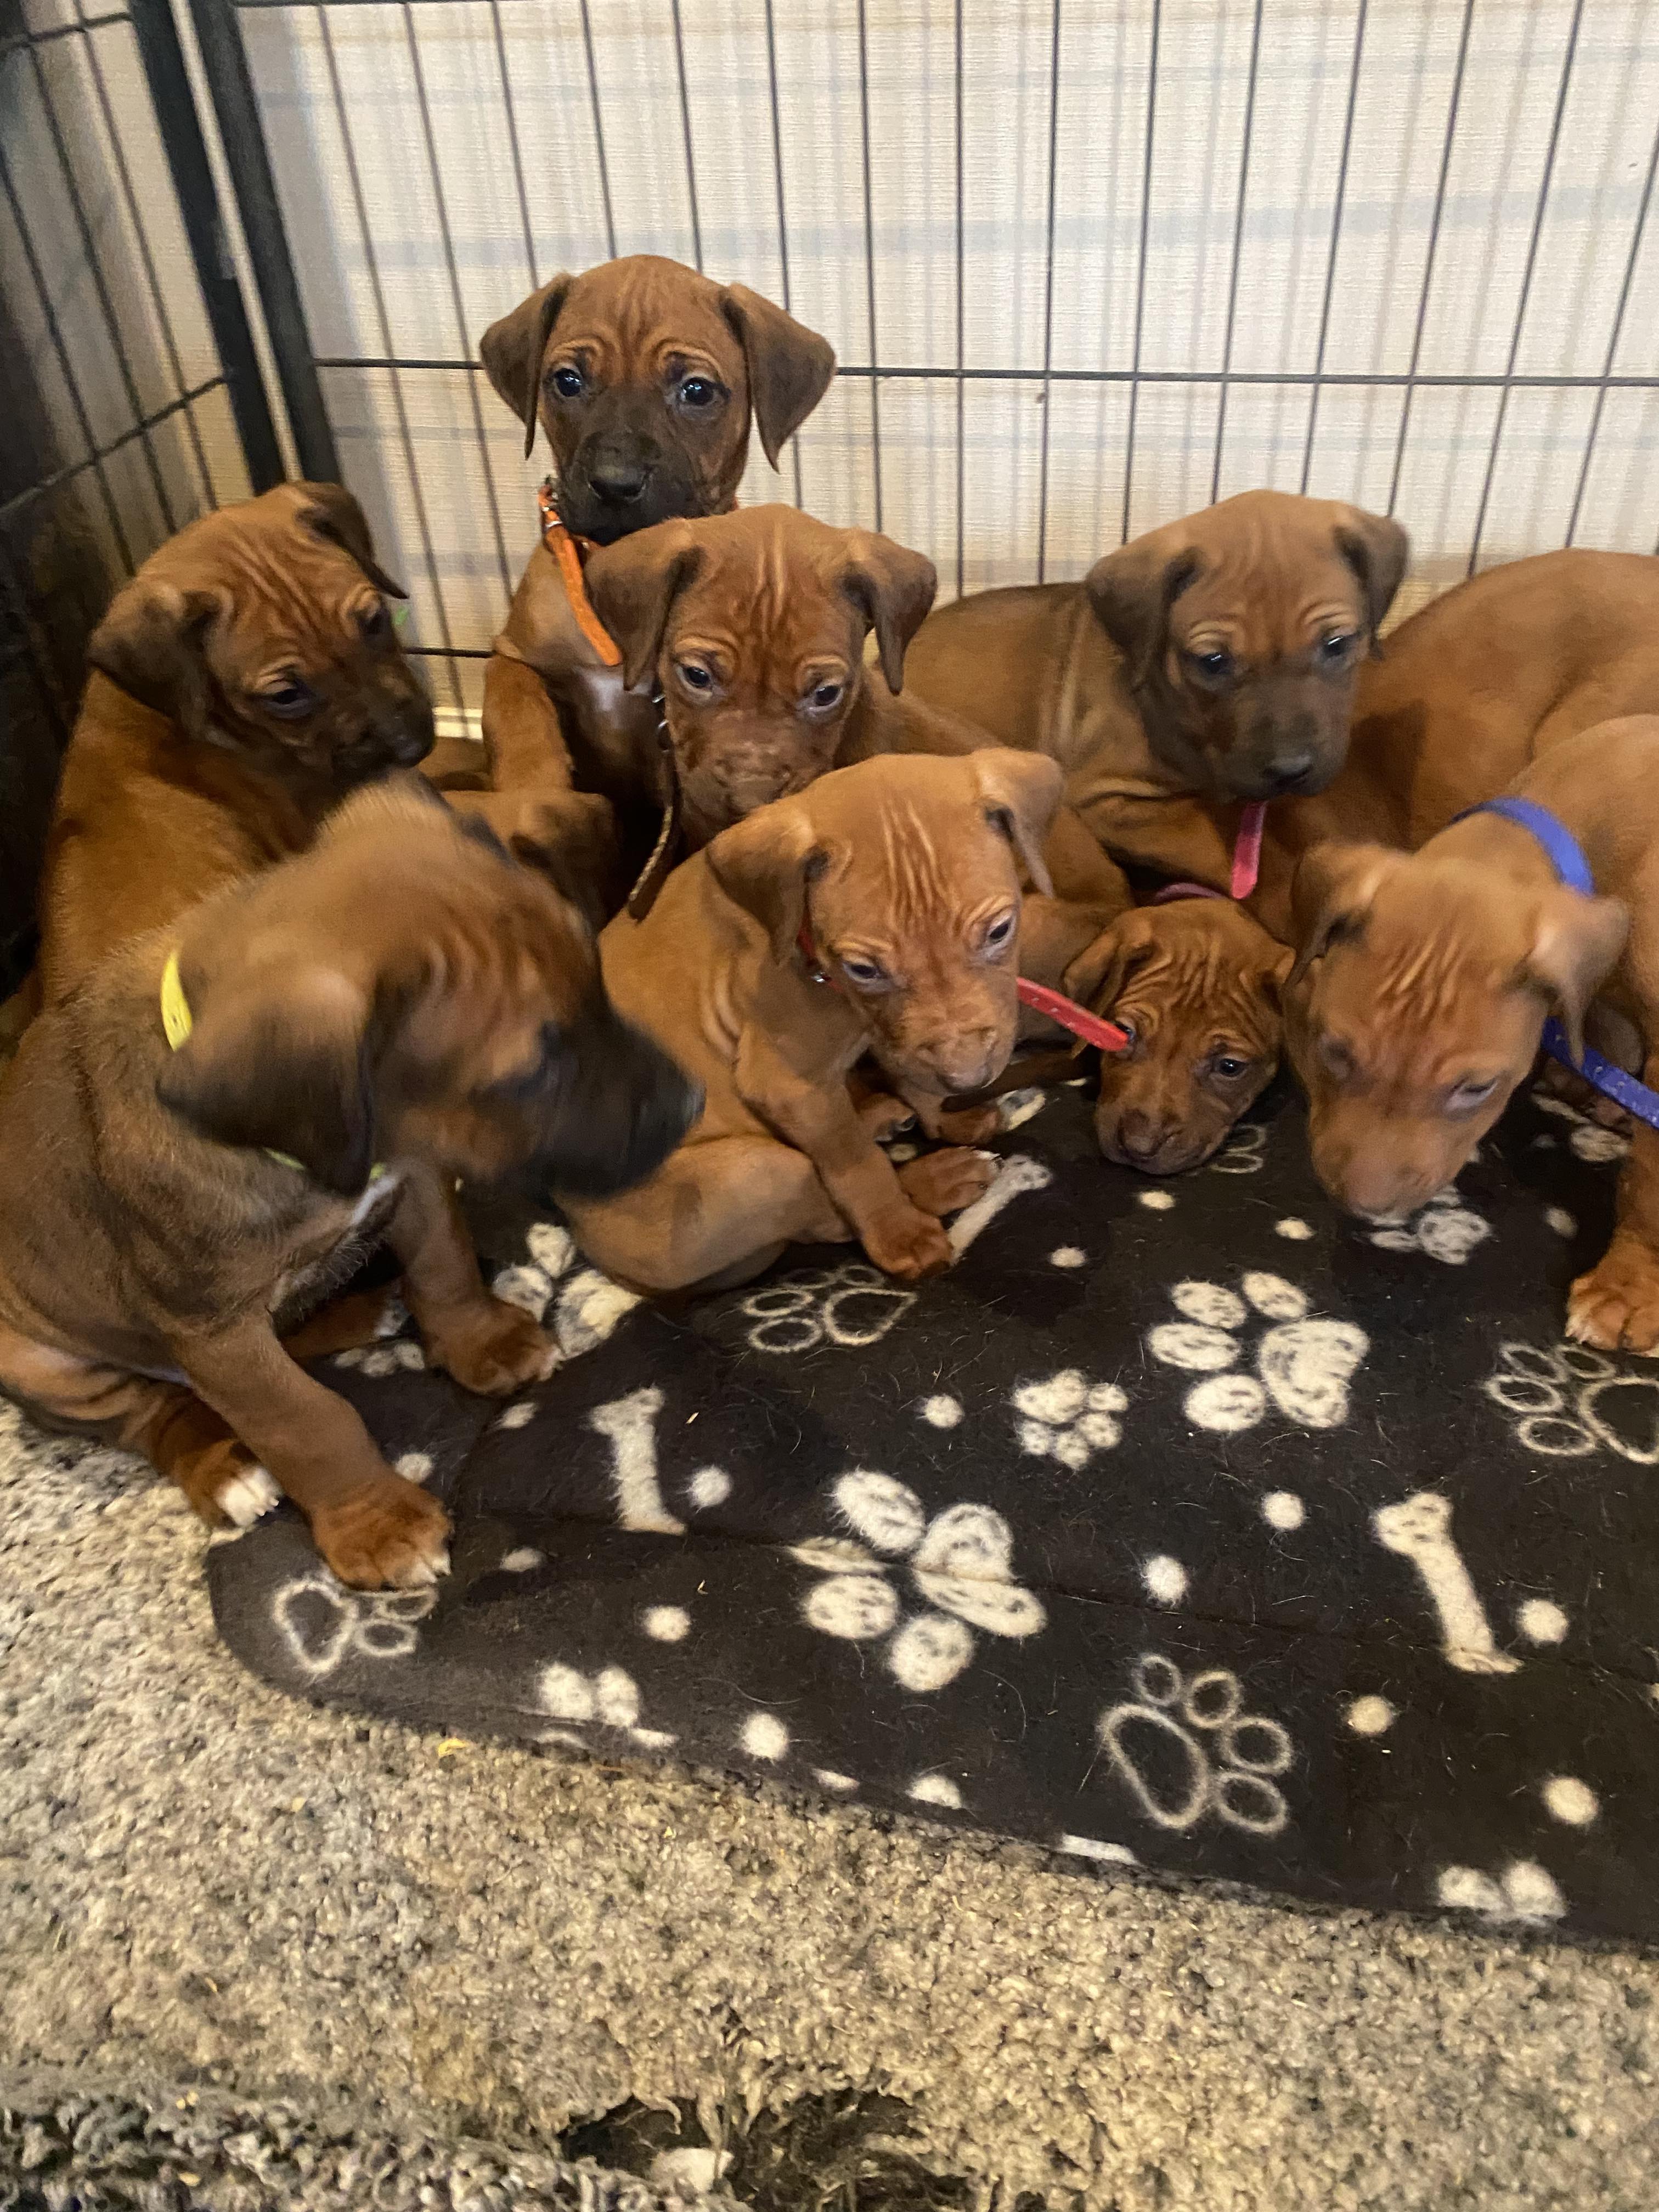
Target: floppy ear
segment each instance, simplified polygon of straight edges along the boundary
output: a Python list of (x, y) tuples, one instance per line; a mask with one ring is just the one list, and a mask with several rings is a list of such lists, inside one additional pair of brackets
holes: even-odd
[(829, 343), (768, 300), (740, 283), (722, 288), (721, 307), (744, 349), (753, 416), (768, 462), (776, 471), (781, 450), (822, 399), (836, 372), (836, 355)]
[(882, 674), (890, 690), (896, 694), (902, 689), (904, 657), (907, 647), (932, 607), (937, 587), (937, 571), (927, 557), (885, 537), (854, 529), (840, 580), (841, 589), (858, 609), (867, 628), (875, 633)]
[(1285, 992), (1296, 963), (1296, 955), (1289, 947), (1279, 948), (1279, 955), (1273, 963), (1261, 970), (1260, 980), (1264, 994), (1274, 1006), (1282, 1012)]
[(1337, 549), (1357, 578), (1365, 598), (1372, 658), (1381, 657), (1376, 635), (1403, 578), (1410, 551), (1409, 536), (1399, 522), (1350, 507), (1334, 532)]
[(198, 1007), (188, 970), (182, 978), (196, 1018), (191, 1034), (165, 1063), (155, 1082), (157, 1100), (204, 1136), (227, 1145), (280, 1152), (296, 1158), (316, 1182), (343, 1196), (355, 1196), (366, 1186), (374, 1158), (374, 1111), (367, 1041), (368, 1010), (359, 994), (339, 976), (310, 977), (294, 989), (240, 990), (228, 984)]
[(1054, 888), (1041, 850), (1060, 802), (1063, 777), (1059, 764), (1046, 755), (990, 746), (966, 757), (975, 775), (977, 794), (988, 821), (1009, 840), (1037, 892), (1052, 896)]
[(1286, 988), (1299, 981), (1312, 963), (1322, 957), (1334, 940), (1358, 930), (1385, 878), (1405, 856), (1380, 845), (1328, 842), (1314, 846), (1301, 858), (1293, 879), (1291, 895), (1292, 917), (1299, 951), (1285, 979)]
[(789, 799), (769, 804), (716, 836), (706, 848), (708, 866), (720, 889), (767, 930), (773, 961), (784, 965), (793, 955), (805, 918), (807, 889), (830, 866), (830, 850), (818, 840), (811, 816), (798, 799)]
[(538, 420), (542, 364), (552, 331), (575, 277), (563, 271), (486, 329), (479, 341), (479, 356), (493, 388), (526, 427), (524, 453), (527, 459), (533, 448)]
[(295, 522), (311, 534), (348, 552), (378, 592), (395, 599), (406, 599), (410, 594), (377, 563), (368, 524), (358, 501), (340, 484), (305, 482), (292, 486), (304, 501), (295, 508)]
[(1201, 570), (1201, 559), (1195, 547), (1180, 544), (1170, 531), (1158, 529), (1100, 558), (1085, 579), (1085, 590), (1096, 616), (1125, 659), (1133, 687), (1146, 685), (1155, 672), (1167, 638), (1169, 614), (1176, 599)]
[(183, 588), (139, 576), (118, 592), (88, 645), (88, 662), (141, 703), (169, 717), (191, 738), (200, 738), (205, 732), (210, 704), (210, 684), (204, 653), (206, 630), (215, 617), (228, 611), (228, 595), (215, 590)]
[(1575, 1065), (1582, 1063), (1584, 1048), (1583, 1025), (1588, 1006), (1624, 951), (1632, 917), (1621, 901), (1589, 897), (1561, 889), (1549, 893), (1540, 903), (1533, 945), (1525, 964), (1526, 979), (1547, 994), (1565, 1030)]
[(583, 573), (589, 599), (601, 623), (622, 651), (623, 683), (631, 690), (655, 669), (670, 612), (678, 596), (700, 573), (705, 557), (686, 520), (674, 520), (635, 532), (595, 553)]
[(1106, 1012), (1115, 1000), (1130, 974), (1143, 963), (1150, 951), (1145, 922), (1136, 925), (1133, 908), (1103, 931), (1066, 968), (1062, 977), (1062, 990), (1073, 1000), (1098, 1012)]

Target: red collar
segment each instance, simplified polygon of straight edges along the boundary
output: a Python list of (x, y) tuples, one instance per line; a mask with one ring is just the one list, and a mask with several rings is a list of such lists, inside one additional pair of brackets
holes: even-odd
[[(1085, 1041), (1110, 1054), (1127, 1049), (1130, 1038), (1120, 1027), (1097, 1016), (1058, 992), (1022, 977), (1017, 980), (1017, 992), (1020, 1003), (1053, 1020)], [(811, 981), (846, 995), (817, 954), (808, 922), (803, 919), (796, 941)]]

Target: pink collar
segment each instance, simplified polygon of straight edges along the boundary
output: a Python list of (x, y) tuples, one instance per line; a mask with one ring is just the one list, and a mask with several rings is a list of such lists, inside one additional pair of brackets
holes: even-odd
[[(1017, 982), (1018, 997), (1023, 1005), (1055, 1022), (1085, 1041), (1110, 1053), (1124, 1051), (1130, 1042), (1127, 1033), (1118, 1026), (1098, 1017), (1060, 993), (1022, 977)], [(805, 963), (810, 979), (845, 996), (817, 955), (809, 922), (803, 921), (797, 939), (797, 947)]]

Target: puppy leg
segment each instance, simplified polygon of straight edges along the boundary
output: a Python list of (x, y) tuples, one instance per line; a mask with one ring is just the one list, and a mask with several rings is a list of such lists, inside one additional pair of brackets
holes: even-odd
[[(1566, 1333), (1570, 1338), (1605, 1349), (1650, 1353), (1659, 1351), (1659, 1132), (1639, 1121), (1634, 1127), (1631, 1152), (1619, 1182), (1617, 1225), (1607, 1251), (1595, 1269), (1574, 1281), (1569, 1297)], [(1659, 1055), (1648, 1058), (1641, 1079), (1650, 1088), (1659, 1085)]]
[(740, 1282), (769, 1265), (787, 1243), (849, 1242), (853, 1233), (805, 1154), (765, 1137), (731, 1137), (681, 1147), (645, 1184), (618, 1200), (568, 1208), (583, 1252), (601, 1268), (634, 1286), (655, 1294)]
[(284, 1351), (295, 1360), (318, 1358), (368, 1346), (395, 1333), (403, 1318), (401, 1286), (395, 1284), (375, 1290), (349, 1293), (328, 1304), (281, 1338)]
[(434, 1172), (420, 1166), (406, 1172), (388, 1236), (404, 1268), (404, 1293), (433, 1364), (444, 1368), (465, 1388), (489, 1396), (507, 1395), (548, 1376), (559, 1358), (556, 1346), (522, 1310), (495, 1298), (483, 1287), (474, 1249), (453, 1191)]
[(482, 733), (491, 787), (500, 792), (524, 789), (570, 788), (574, 781), (572, 764), (556, 708), (540, 675), (525, 662), (496, 650), (486, 665), (482, 717)]
[(1125, 874), (1108, 855), (1081, 818), (1069, 805), (1062, 805), (1056, 812), (1042, 850), (1052, 881), (1054, 899), (1065, 906), (1087, 909), (1079, 921), (1093, 917), (1093, 929), (1081, 942), (1085, 944), (1132, 905), (1133, 896)]

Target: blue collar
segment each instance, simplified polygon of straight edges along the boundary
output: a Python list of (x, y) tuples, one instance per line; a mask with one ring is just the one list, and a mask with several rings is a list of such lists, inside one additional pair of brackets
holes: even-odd
[[(1453, 821), (1461, 821), (1480, 813), (1494, 813), (1528, 830), (1546, 854), (1562, 886), (1587, 897), (1595, 896), (1595, 880), (1580, 845), (1563, 823), (1545, 807), (1524, 799), (1505, 796), (1463, 810)], [(1553, 1016), (1546, 1023), (1542, 1034), (1543, 1048), (1553, 1057), (1574, 1070), (1617, 1104), (1650, 1127), (1659, 1129), (1659, 1095), (1587, 1045), (1581, 1062), (1575, 1061), (1565, 1032)]]

